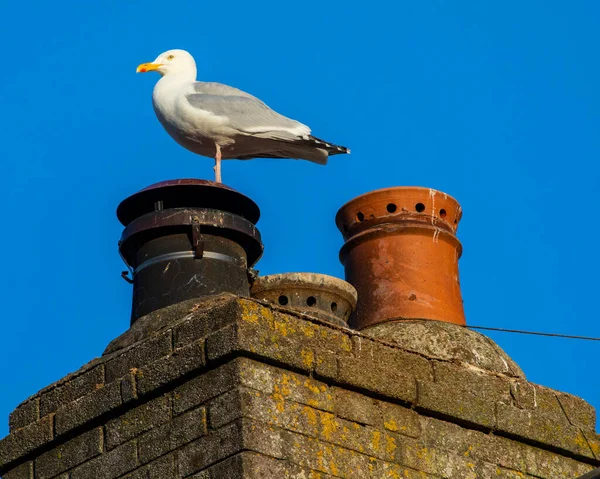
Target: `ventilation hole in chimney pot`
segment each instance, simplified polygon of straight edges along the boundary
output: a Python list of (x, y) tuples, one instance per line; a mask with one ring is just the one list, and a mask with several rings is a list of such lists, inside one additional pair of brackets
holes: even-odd
[(425, 209), (425, 205), (422, 203), (417, 203), (415, 206), (416, 211), (420, 213), (424, 211)]
[(454, 223), (455, 225), (459, 222), (458, 221), (457, 219), (454, 219)]
[(336, 302), (332, 302), (331, 305), (331, 310), (332, 312), (336, 312), (338, 307)]
[(397, 206), (395, 204), (391, 203), (389, 204), (388, 204), (386, 208), (389, 213), (393, 213), (396, 212), (397, 208)]
[(278, 299), (279, 304), (283, 306), (287, 305), (289, 301), (287, 296), (283, 295), (280, 295)]
[(307, 305), (311, 307), (315, 305), (316, 303), (317, 302), (315, 297), (313, 296), (309, 296), (306, 301)]
[(445, 209), (441, 209), (439, 213), (441, 218), (445, 218), (447, 214), (447, 213)]
[(362, 212), (358, 212), (356, 216), (356, 219), (360, 222), (362, 222), (364, 219), (364, 214)]

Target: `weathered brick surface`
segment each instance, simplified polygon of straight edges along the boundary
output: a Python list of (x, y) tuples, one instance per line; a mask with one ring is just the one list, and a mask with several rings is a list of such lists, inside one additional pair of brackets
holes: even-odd
[(579, 427), (586, 431), (595, 432), (596, 416), (596, 411), (590, 404), (575, 396), (559, 392), (557, 392), (556, 396), (570, 423), (575, 426)]
[(376, 425), (379, 429), (384, 429), (411, 437), (419, 437), (421, 434), (420, 416), (414, 410), (395, 404), (382, 401), (377, 401), (380, 420)]
[(34, 422), (40, 418), (40, 408), (39, 397), (37, 397), (20, 404), (9, 416), (9, 426), (10, 432)]
[(124, 479), (167, 479), (176, 478), (176, 456), (173, 454), (164, 456), (149, 464), (141, 467), (130, 474), (121, 477)]
[(259, 362), (244, 358), (240, 358), (236, 362), (239, 380), (242, 385), (264, 392), (285, 397), (293, 401), (326, 411), (333, 412), (334, 408), (334, 402), (333, 389), (323, 382), (303, 375), (269, 366)]
[(103, 432), (102, 428), (95, 428), (43, 454), (35, 460), (35, 464), (36, 478), (41, 479), (51, 478), (76, 466), (102, 453), (103, 451)]
[(12, 433), (0, 441), (0, 473), (6, 465), (30, 453), (39, 447), (53, 439), (53, 417), (47, 416)]
[(402, 372), (423, 380), (433, 380), (433, 370), (430, 361), (418, 354), (402, 350), (379, 342), (372, 339), (359, 336), (353, 336), (352, 339), (354, 357), (358, 358), (365, 364), (373, 364), (379, 369), (383, 369), (389, 372), (394, 371)]
[(192, 379), (174, 390), (173, 397), (173, 411), (175, 415), (180, 414), (221, 394), (233, 388), (235, 383), (235, 378), (236, 374), (234, 361), (223, 366), (208, 372), (196, 378)]
[(34, 479), (34, 465), (33, 461), (29, 461), (24, 463), (17, 467), (11, 470), (2, 476), (5, 479)]
[(118, 417), (106, 423), (105, 427), (106, 435), (106, 448), (110, 449), (151, 429), (155, 428), (171, 420), (171, 402), (169, 394), (157, 398), (137, 407)]
[(57, 411), (55, 418), (55, 430), (57, 435), (61, 435), (98, 417), (113, 410), (122, 404), (120, 386), (118, 382), (114, 382), (95, 390), (85, 396), (63, 407)]
[(379, 412), (375, 400), (370, 397), (351, 391), (346, 390), (342, 388), (334, 387), (335, 407), (335, 411), (336, 415), (342, 418), (362, 424), (374, 425), (378, 422), (379, 416)]
[(359, 359), (351, 358), (343, 358), (339, 363), (338, 379), (342, 384), (363, 389), (379, 395), (412, 403), (416, 402), (417, 393), (416, 380), (413, 376), (396, 371), (390, 371), (382, 366), (376, 366), (374, 362), (366, 365)]
[(178, 454), (179, 460), (179, 472), (182, 477), (186, 477), (207, 467), (239, 451), (241, 447), (241, 423), (233, 423), (198, 440), (184, 447)]
[(106, 355), (27, 400), (11, 416), (11, 435), (0, 442), (0, 473), (9, 479), (156, 478), (236, 479), (429, 478), (518, 478), (557, 479), (578, 477), (600, 463), (600, 437), (594, 431), (594, 410), (579, 398), (507, 376), (419, 355), (349, 330), (272, 309), (252, 300), (225, 297), (203, 303), (192, 301), (143, 322), (112, 343)]
[(571, 452), (576, 455), (595, 459), (594, 455), (582, 431), (566, 422), (557, 422), (551, 417), (528, 410), (524, 410), (507, 405), (498, 402), (497, 407), (498, 420), (497, 429), (508, 434), (546, 444)]
[(181, 446), (207, 434), (207, 428), (206, 409), (203, 407), (190, 411), (176, 418), (172, 421), (150, 431), (142, 436), (138, 439), (139, 447), (139, 460), (144, 464), (153, 460)]
[(70, 474), (70, 479), (114, 479), (134, 469), (138, 466), (136, 447), (135, 441), (120, 446), (109, 451), (74, 469)]
[(176, 350), (170, 355), (153, 362), (136, 371), (137, 387), (137, 391), (138, 395), (142, 396), (183, 376), (198, 370), (202, 369), (205, 363), (204, 341), (200, 340), (185, 347)]
[(131, 348), (107, 362), (105, 366), (106, 370), (106, 381), (110, 382), (121, 377), (125, 376), (127, 372), (133, 368), (138, 368), (168, 355), (172, 352), (172, 336), (171, 329), (140, 344), (136, 347)]
[(98, 365), (98, 366), (82, 374), (75, 377), (71, 380), (42, 394), (40, 398), (40, 416), (43, 417), (76, 400), (92, 392), (104, 384), (104, 365)]
[(190, 476), (190, 479), (281, 479), (333, 479), (333, 476), (316, 471), (301, 467), (288, 461), (274, 458), (253, 452), (246, 451), (235, 455), (194, 475)]

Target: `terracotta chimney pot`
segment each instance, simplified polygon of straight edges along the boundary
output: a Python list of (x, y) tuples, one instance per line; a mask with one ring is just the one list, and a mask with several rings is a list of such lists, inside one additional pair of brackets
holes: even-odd
[(433, 189), (420, 187), (393, 187), (375, 191), (356, 197), (341, 208), (336, 215), (336, 223), (346, 242), (340, 252), (340, 260), (345, 268), (346, 280), (355, 287), (358, 293), (358, 305), (349, 322), (350, 326), (360, 330), (372, 325), (393, 320), (424, 319), (444, 321), (462, 325), (466, 324), (459, 282), (458, 261), (463, 249), (455, 234), (462, 214), (460, 204), (449, 195)]

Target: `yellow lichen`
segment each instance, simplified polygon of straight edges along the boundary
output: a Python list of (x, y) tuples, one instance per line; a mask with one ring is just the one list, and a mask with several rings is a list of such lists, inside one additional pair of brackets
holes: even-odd
[(332, 436), (336, 433), (339, 428), (339, 424), (333, 415), (328, 413), (323, 413), (321, 417), (321, 434), (326, 440), (330, 440)]
[(380, 447), (381, 435), (382, 434), (378, 431), (373, 431), (372, 436), (372, 442), (371, 440), (372, 446), (374, 451), (378, 451)]
[(392, 454), (397, 448), (396, 442), (394, 438), (390, 436), (386, 436), (386, 451), (388, 454)]
[[(318, 386), (314, 384), (308, 379), (306, 379), (304, 383), (304, 386), (308, 389), (315, 394), (319, 394), (321, 391)], [(325, 389), (323, 385), (323, 387), (323, 392)]]
[(384, 425), (386, 429), (396, 432), (400, 429), (399, 428), (395, 420), (393, 419), (388, 420), (390, 421), (384, 421)]
[(312, 368), (314, 364), (314, 355), (313, 351), (309, 350), (302, 349), (300, 353), (301, 353), (302, 361), (304, 365), (308, 368)]

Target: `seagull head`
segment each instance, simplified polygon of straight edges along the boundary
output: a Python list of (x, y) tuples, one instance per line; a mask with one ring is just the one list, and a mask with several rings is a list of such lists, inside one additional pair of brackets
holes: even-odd
[(156, 71), (162, 76), (176, 74), (192, 77), (193, 76), (192, 80), (196, 80), (196, 64), (191, 54), (184, 50), (175, 49), (173, 50), (169, 50), (161, 54), (151, 63), (143, 63), (138, 66), (136, 72), (141, 73), (152, 71)]

